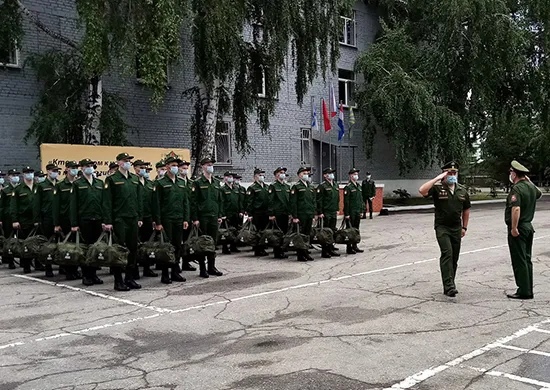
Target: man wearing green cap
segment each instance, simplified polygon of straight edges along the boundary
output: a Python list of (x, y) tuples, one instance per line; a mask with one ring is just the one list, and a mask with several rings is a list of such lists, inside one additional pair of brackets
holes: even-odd
[(533, 280), (532, 249), (534, 233), (533, 227), (531, 223), (534, 217), (536, 205), (536, 200), (541, 198), (542, 192), (531, 181), (527, 175), (529, 171), (525, 166), (514, 160), (511, 164), (509, 178), (513, 185), (507, 199), (505, 213), (505, 220), (508, 230), (508, 243), (513, 269), (515, 281), (518, 288), (516, 292), (512, 294), (506, 294), (509, 299), (533, 299), (534, 295), (533, 290)]
[[(363, 210), (364, 206), (362, 193), (362, 189), (358, 182), (359, 178), (359, 170), (353, 167), (348, 173), (349, 177), (349, 181), (344, 190), (344, 215), (346, 225), (350, 225), (354, 228), (359, 229), (360, 227), (361, 214)], [(349, 244), (347, 247), (347, 254), (363, 253), (365, 251), (357, 247), (357, 244)]]
[(455, 297), (458, 292), (455, 282), (461, 245), (461, 240), (466, 234), (469, 222), (471, 204), (467, 189), (458, 183), (458, 164), (452, 161), (441, 167), (443, 173), (422, 185), (419, 190), (420, 194), (424, 197), (430, 197), (434, 200), (435, 212), (435, 228), (437, 240), (441, 251), (440, 262), (440, 267), (444, 291), (444, 294), (450, 297)]
[[(192, 189), (192, 196), (193, 202), (191, 208), (191, 218), (195, 226), (201, 229), (202, 234), (211, 236), (215, 241), (218, 235), (218, 228), (224, 217), (223, 202), (220, 182), (213, 177), (214, 169), (214, 160), (210, 158), (203, 158), (200, 163), (202, 168), (202, 175), (194, 181)], [(221, 276), (224, 274), (215, 268), (216, 257), (216, 253), (208, 255), (208, 267), (206, 269), (205, 258), (199, 259), (200, 272), (200, 276), (206, 278), (210, 276)]]
[[(254, 183), (247, 188), (246, 209), (250, 219), (258, 231), (263, 231), (267, 226), (269, 219), (268, 211), (269, 203), (269, 196), (268, 187), (265, 183), (265, 171), (261, 169), (257, 168), (254, 171)], [(254, 249), (254, 256), (260, 257), (263, 256), (267, 256), (268, 254), (265, 250), (265, 246), (260, 244), (252, 248)]]
[(113, 230), (118, 243), (127, 247), (129, 251), (128, 262), (125, 272), (125, 277), (123, 282), (122, 275), (122, 269), (118, 268), (113, 268), (115, 280), (114, 289), (118, 291), (126, 291), (130, 289), (140, 289), (142, 286), (135, 282), (134, 278), (136, 265), (136, 257), (138, 237), (138, 230), (142, 225), (142, 202), (141, 198), (142, 186), (140, 185), (138, 176), (130, 172), (132, 166), (131, 161), (134, 158), (127, 153), (120, 153), (116, 158), (119, 169), (105, 180), (103, 208), (104, 214), (104, 229), (109, 230)]
[[(34, 174), (34, 170), (28, 166), (22, 169), (23, 175), (23, 183), (15, 188), (12, 194), (12, 200), (10, 203), (11, 218), (13, 222), (12, 225), (13, 229), (16, 230), (19, 239), (26, 239), (29, 235), (35, 225), (34, 210), (34, 205), (33, 200), (35, 191)], [(31, 273), (31, 261), (28, 259), (21, 259), (21, 266), (23, 267), (24, 273)], [(35, 268), (44, 270), (44, 268), (35, 263)]]
[[(290, 186), (285, 182), (286, 178), (287, 168), (283, 167), (278, 167), (273, 172), (275, 180), (269, 187), (269, 204), (268, 208), (269, 218), (271, 221), (276, 223), (279, 228), (286, 234), (288, 230), (288, 226), (290, 209)], [(289, 256), (284, 252), (282, 247), (276, 247), (273, 249), (274, 257), (280, 259), (285, 259)]]
[[(71, 229), (74, 233), (80, 231), (85, 244), (90, 245), (94, 244), (99, 238), (102, 232), (102, 221), (103, 217), (102, 208), (104, 186), (102, 181), (94, 177), (95, 167), (95, 162), (88, 158), (84, 158), (79, 163), (81, 168), (82, 176), (74, 181), (70, 197), (70, 217)], [(98, 285), (103, 284), (103, 281), (97, 277), (96, 267), (82, 266), (82, 282), (85, 286)]]
[[(315, 215), (316, 206), (315, 203), (315, 190), (310, 183), (310, 173), (311, 169), (307, 167), (300, 167), (297, 172), (299, 180), (291, 189), (289, 201), (290, 203), (290, 210), (293, 224), (299, 224), (300, 233), (309, 236), (311, 231), (313, 219)], [(307, 250), (297, 250), (297, 261), (314, 261)]]
[(156, 180), (158, 180), (163, 177), (166, 173), (166, 165), (163, 159), (155, 164), (155, 167), (157, 171), (157, 175)]
[(182, 253), (182, 247), (183, 231), (188, 228), (189, 218), (189, 204), (188, 193), (185, 182), (178, 176), (179, 170), (178, 165), (183, 161), (178, 158), (170, 156), (165, 160), (166, 164), (166, 175), (160, 179), (156, 181), (153, 194), (153, 217), (157, 230), (164, 230), (175, 249), (176, 262), (172, 267), (170, 276), (167, 267), (163, 267), (162, 272), (161, 282), (165, 284), (169, 284), (173, 282), (183, 282), (187, 279), (180, 275), (181, 271), (179, 264)]
[[(1, 219), (2, 225), (4, 232), (5, 238), (9, 238), (11, 235), (13, 230), (12, 225), (11, 210), (12, 193), (19, 184), (20, 180), (20, 172), (16, 169), (10, 169), (8, 172), (8, 183), (3, 186), (1, 193), (1, 208), (2, 212)], [(10, 269), (15, 269), (15, 267), (13, 255), (9, 254), (2, 258), (3, 263), (7, 263)]]
[(366, 219), (366, 211), (368, 208), (370, 219), (373, 219), (373, 200), (376, 195), (376, 187), (375, 183), (371, 178), (371, 173), (367, 171), (366, 175), (366, 179), (362, 183), (362, 189), (363, 199), (366, 207), (364, 208), (362, 219)]
[[(334, 180), (334, 174), (335, 170), (331, 168), (325, 168), (323, 171), (323, 176), (324, 180), (317, 188), (317, 214), (319, 219), (323, 221), (323, 226), (331, 229), (334, 233), (336, 230), (337, 214), (339, 210), (339, 189), (338, 185)], [(322, 247), (322, 258), (328, 258), (341, 256), (334, 249), (333, 245), (327, 245)]]
[[(239, 214), (241, 209), (240, 202), (240, 192), (238, 187), (234, 186), (234, 174), (228, 171), (224, 173), (224, 183), (222, 187), (223, 208), (229, 225), (237, 229), (239, 225)], [(233, 241), (231, 244), (223, 244), (222, 253), (227, 254), (231, 254), (231, 252), (240, 252)]]

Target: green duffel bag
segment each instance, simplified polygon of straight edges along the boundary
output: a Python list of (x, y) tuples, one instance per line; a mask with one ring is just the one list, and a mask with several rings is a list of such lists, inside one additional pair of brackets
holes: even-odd
[(89, 246), (86, 255), (86, 265), (92, 267), (127, 267), (129, 250), (124, 246), (113, 243), (113, 238), (114, 234), (110, 232), (103, 232), (95, 243)]
[(349, 223), (350, 222), (344, 219), (340, 227), (334, 234), (334, 239), (335, 243), (340, 244), (344, 244), (349, 245), (358, 244), (361, 240), (360, 232), (359, 229), (350, 227)]
[(175, 247), (170, 242), (164, 230), (160, 231), (154, 231), (148, 241), (139, 244), (137, 254), (139, 261), (143, 264), (150, 264), (155, 263), (159, 265), (166, 265), (170, 266), (176, 263), (175, 252)]
[(51, 236), (49, 240), (43, 245), (42, 245), (38, 254), (38, 258), (41, 263), (50, 265), (55, 263), (55, 253), (57, 249), (59, 241), (64, 239), (64, 235), (61, 233), (55, 234)]
[[(56, 264), (67, 266), (76, 266), (85, 263), (86, 259), (87, 246), (81, 242), (81, 236), (80, 232), (75, 232), (77, 233), (71, 231), (65, 238), (64, 240), (57, 245), (57, 250), (55, 251), (55, 255), (54, 260)], [(74, 235), (76, 242), (69, 242), (70, 237)]]
[(317, 223), (317, 226), (312, 229), (310, 236), (310, 243), (314, 244), (318, 244), (326, 246), (334, 244), (334, 232), (329, 228), (325, 228), (323, 218), (320, 218)]
[(41, 247), (49, 241), (45, 236), (41, 235), (37, 235), (37, 228), (35, 228), (29, 233), (28, 237), (21, 242), (21, 248), (20, 259), (33, 259), (37, 258), (40, 252)]
[(217, 243), (219, 245), (224, 245), (231, 244), (235, 241), (236, 237), (236, 228), (229, 226), (227, 219), (224, 219), (220, 225), (218, 230)]
[(22, 241), (18, 239), (16, 230), (15, 229), (7, 239), (6, 239), (3, 250), (3, 256), (7, 258), (10, 257), (16, 258), (20, 258), (22, 247)]
[(200, 235), (199, 230), (197, 226), (193, 226), (193, 227), (187, 240), (184, 244), (184, 250), (186, 254), (193, 255), (204, 256), (206, 255), (215, 254), (216, 248), (215, 241), (211, 236), (205, 235)]
[(269, 247), (278, 248), (282, 246), (284, 233), (279, 227), (276, 221), (269, 221), (268, 226), (267, 224), (266, 229), (261, 232), (259, 243)]
[(256, 228), (250, 220), (247, 220), (239, 232), (237, 238), (237, 244), (244, 246), (256, 246), (258, 242), (259, 238), (259, 234)]
[(296, 251), (300, 250), (307, 251), (309, 248), (309, 235), (301, 234), (300, 231), (299, 224), (294, 224), (291, 228), (283, 238), (283, 242), (282, 249), (284, 251)]

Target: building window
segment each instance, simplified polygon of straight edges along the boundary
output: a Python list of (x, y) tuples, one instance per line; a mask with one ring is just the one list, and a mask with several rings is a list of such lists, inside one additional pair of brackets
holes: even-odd
[(266, 82), (265, 77), (265, 73), (262, 69), (261, 82), (261, 84), (257, 86), (257, 93), (258, 97), (263, 98), (265, 98), (267, 94), (266, 89)]
[(338, 70), (339, 86), (339, 101), (346, 107), (355, 106), (354, 96), (355, 88), (355, 76), (354, 72), (349, 70), (340, 69)]
[(343, 28), (342, 35), (340, 39), (340, 43), (346, 45), (356, 47), (356, 28), (355, 11), (353, 11), (352, 18), (348, 17), (340, 16), (343, 20)]
[(0, 66), (7, 67), (20, 67), (19, 51), (14, 41), (7, 47), (0, 47)]
[(311, 129), (309, 128), (301, 128), (301, 165), (305, 165), (306, 166), (311, 164), (310, 160), (311, 136)]
[(218, 122), (216, 130), (214, 154), (217, 165), (230, 165), (232, 162), (231, 143), (231, 139), (230, 122)]

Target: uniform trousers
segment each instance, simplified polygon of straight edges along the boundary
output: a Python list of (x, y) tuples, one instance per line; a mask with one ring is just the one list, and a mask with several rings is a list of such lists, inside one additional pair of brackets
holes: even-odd
[[(218, 234), (219, 223), (218, 225), (218, 218), (213, 216), (202, 216), (199, 220), (200, 235), (206, 235), (211, 236), (215, 241)], [(213, 253), (198, 259), (200, 261), (204, 261), (207, 257), (208, 261), (208, 265), (209, 269), (215, 266), (216, 253)]]
[(175, 249), (175, 256), (176, 262), (172, 268), (172, 273), (177, 273), (181, 272), (180, 265), (180, 258), (182, 254), (182, 243), (184, 231), (183, 228), (183, 220), (170, 220), (164, 221), (162, 225), (170, 241)]
[[(286, 234), (288, 232), (289, 222), (289, 215), (287, 214), (275, 214), (276, 222), (277, 226), (282, 230), (283, 234)], [(281, 247), (276, 247), (278, 248), (274, 248), (274, 252), (275, 258), (284, 254), (284, 252)]]
[(449, 227), (440, 225), (435, 228), (437, 240), (441, 251), (440, 262), (440, 268), (444, 291), (445, 292), (456, 288), (455, 281), (461, 245), (461, 226)]
[(508, 230), (508, 243), (515, 280), (517, 287), (517, 294), (523, 296), (533, 296), (533, 275), (532, 252), (534, 233), (532, 226), (521, 226), (517, 228), (521, 234), (517, 237), (512, 236), (510, 228)]
[[(82, 238), (87, 245), (91, 245), (95, 243), (99, 238), (102, 232), (102, 225), (101, 220), (97, 219), (92, 220), (88, 219), (79, 221), (79, 227)], [(96, 276), (96, 267), (81, 266), (83, 278), (92, 278)]]
[[(114, 219), (113, 228), (116, 239), (119, 244), (124, 246), (129, 250), (128, 261), (125, 272), (125, 280), (133, 280), (136, 266), (136, 259), (138, 235), (138, 221), (137, 217), (119, 218)], [(122, 276), (122, 269), (119, 267), (113, 267), (116, 281), (121, 282)]]

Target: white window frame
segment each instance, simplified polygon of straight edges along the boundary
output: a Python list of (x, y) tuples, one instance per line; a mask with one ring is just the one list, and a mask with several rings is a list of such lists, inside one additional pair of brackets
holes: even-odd
[[(349, 102), (350, 95), (349, 88), (350, 84), (352, 84), (354, 88), (356, 84), (356, 76), (354, 71), (349, 71), (353, 73), (353, 79), (350, 79), (338, 78), (338, 83), (339, 91), (340, 93), (340, 86), (342, 82), (344, 83), (345, 93), (345, 101), (340, 102), (342, 103), (344, 107), (348, 108), (350, 107)], [(356, 108), (356, 103), (354, 103), (353, 108)]]
[[(219, 121), (216, 130), (214, 146), (214, 158), (216, 162), (215, 165), (222, 166), (232, 166), (232, 148), (231, 125), (229, 121)], [(227, 152), (229, 161), (220, 161), (218, 157), (218, 145), (217, 141), (218, 137), (227, 137), (226, 143), (228, 148)], [(223, 131), (220, 131), (220, 127), (224, 127)]]
[[(308, 160), (310, 159), (310, 155), (312, 144), (311, 139), (312, 129), (308, 127), (300, 127), (300, 136), (301, 158), (301, 165), (309, 165), (312, 163)], [(304, 145), (307, 143), (308, 147), (307, 154)]]
[(13, 57), (9, 60), (12, 62), (8, 62), (6, 63), (0, 62), (0, 67), (13, 68), (21, 68), (20, 55), (20, 51), (17, 46), (17, 42), (14, 42), (14, 47), (11, 51), (11, 56), (9, 57)]
[[(353, 47), (357, 47), (357, 30), (356, 15), (356, 11), (354, 10), (351, 17), (340, 16), (344, 21), (342, 33), (343, 35), (341, 41), (340, 39), (340, 44), (343, 45)], [(353, 42), (349, 42), (348, 37), (348, 29), (350, 25), (353, 30)]]
[(262, 88), (261, 92), (258, 93), (258, 97), (262, 98), (266, 98), (266, 86), (265, 73), (262, 69)]

